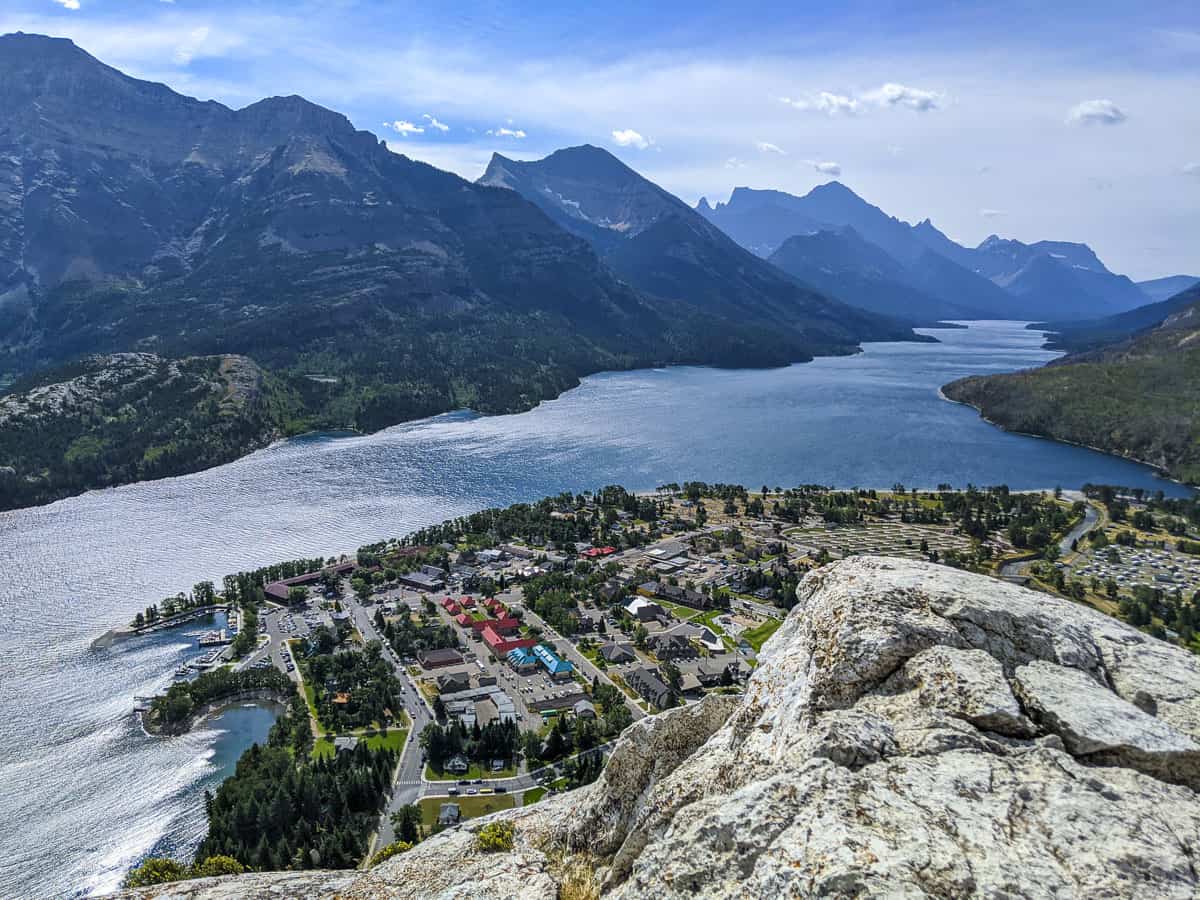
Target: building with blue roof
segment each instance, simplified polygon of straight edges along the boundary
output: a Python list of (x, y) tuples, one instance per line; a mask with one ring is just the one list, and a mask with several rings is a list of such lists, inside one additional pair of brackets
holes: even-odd
[(559, 657), (556, 653), (547, 646), (540, 644), (532, 648), (532, 652), (538, 661), (545, 667), (552, 678), (570, 678), (574, 671), (574, 667), (572, 663)]
[(508, 663), (514, 670), (521, 671), (528, 671), (536, 667), (538, 663), (538, 659), (529, 648), (516, 648), (508, 652), (505, 657)]

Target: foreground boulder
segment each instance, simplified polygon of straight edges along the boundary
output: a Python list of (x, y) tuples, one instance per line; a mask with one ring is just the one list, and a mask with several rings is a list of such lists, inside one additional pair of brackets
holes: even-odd
[(517, 846), (509, 853), (480, 854), (472, 837), (482, 819), (441, 834), (365, 873), (269, 873), (164, 886), (135, 896), (215, 897), (336, 896), (345, 898), (766, 897), (787, 896), (1193, 898), (1200, 887), (1200, 660), (1087, 608), (985, 577), (907, 560), (860, 557), (826, 567), (807, 576), (798, 589), (798, 604), (764, 650), (743, 698), (719, 696), (636, 723), (626, 732), (597, 783), (528, 808), (497, 814), (516, 823)]

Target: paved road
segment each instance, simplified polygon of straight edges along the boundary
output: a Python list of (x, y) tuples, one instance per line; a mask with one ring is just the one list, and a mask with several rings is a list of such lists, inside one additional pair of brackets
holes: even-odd
[(404, 709), (409, 715), (411, 727), (394, 778), (391, 796), (381, 816), (375, 847), (386, 846), (396, 840), (389, 816), (404, 806), (414, 803), (420, 798), (423, 785), (423, 756), (418, 737), (426, 726), (434, 720), (433, 712), (399, 658), (376, 628), (373, 619), (377, 606), (364, 607), (349, 594), (342, 598), (342, 607), (351, 613), (353, 622), (366, 641), (377, 640), (383, 645), (385, 658), (390, 662), (401, 683)]
[[(1070, 554), (1075, 543), (1080, 541), (1100, 523), (1099, 509), (1081, 495), (1074, 492), (1064, 492), (1064, 495), (1072, 499), (1082, 499), (1086, 505), (1083, 519), (1071, 529), (1059, 540), (1059, 549), (1060, 557)], [(1030, 565), (1038, 559), (1008, 562), (1001, 566), (999, 573), (1002, 577), (1010, 578), (1027, 576)]]
[(607, 674), (596, 666), (579, 651), (571, 641), (561, 635), (531, 610), (524, 606), (524, 620), (527, 624), (541, 628), (544, 638), (553, 640), (557, 650), (577, 667), (588, 679), (597, 678), (602, 682), (617, 688), (635, 720), (647, 717), (647, 713), (623, 691), (613, 683)]

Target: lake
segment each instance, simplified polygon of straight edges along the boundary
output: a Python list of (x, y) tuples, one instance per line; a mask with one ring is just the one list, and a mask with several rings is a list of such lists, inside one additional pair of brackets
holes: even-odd
[(694, 367), (602, 374), (525, 414), (484, 418), (462, 411), (360, 437), (312, 436), (278, 444), (232, 464), (194, 475), (94, 492), (44, 507), (0, 514), (0, 606), (7, 620), (0, 632), (0, 806), (7, 824), (0, 832), (0, 897), (68, 896), (113, 889), (129, 865), (150, 851), (190, 852), (203, 833), (202, 791), (219, 783), (245, 746), (266, 736), (271, 712), (238, 706), (180, 739), (148, 739), (130, 714), (134, 696), (162, 690), (181, 661), (198, 653), (194, 639), (208, 624), (92, 651), (91, 640), (149, 603), (209, 578), (279, 560), (343, 552), (478, 508), (618, 483), (637, 490), (692, 479), (785, 487), (805, 483), (868, 487), (1007, 484), (1014, 489), (1111, 483), (1184, 493), (1143, 466), (1080, 448), (1003, 432), (980, 420), (974, 410), (939, 399), (938, 386), (966, 374), (1008, 371), (1040, 364), (1053, 357), (1021, 323), (987, 322), (934, 331), (941, 344), (868, 344), (862, 354), (774, 370), (718, 370)]

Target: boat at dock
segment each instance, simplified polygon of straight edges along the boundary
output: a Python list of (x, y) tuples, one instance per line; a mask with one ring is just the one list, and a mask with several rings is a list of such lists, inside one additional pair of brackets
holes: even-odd
[(232, 638), (225, 628), (212, 631), (206, 633), (200, 637), (198, 642), (200, 647), (213, 646), (222, 646), (232, 642)]

